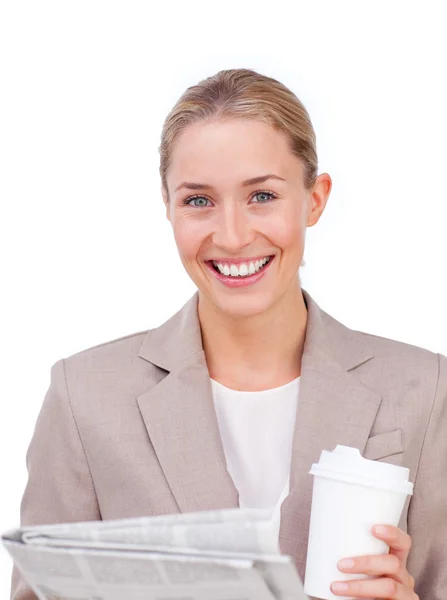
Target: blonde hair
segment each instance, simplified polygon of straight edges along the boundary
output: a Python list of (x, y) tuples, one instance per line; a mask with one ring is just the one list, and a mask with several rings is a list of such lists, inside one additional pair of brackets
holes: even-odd
[(318, 164), (315, 133), (307, 110), (293, 92), (277, 80), (248, 69), (222, 70), (190, 87), (183, 93), (166, 118), (162, 130), (160, 148), (160, 166), (159, 170), (163, 187), (168, 198), (167, 174), (175, 142), (185, 128), (192, 124), (207, 121), (242, 119), (250, 119), (261, 121), (286, 134), (293, 154), (302, 161), (304, 168), (304, 184), (307, 189), (311, 188), (317, 176)]

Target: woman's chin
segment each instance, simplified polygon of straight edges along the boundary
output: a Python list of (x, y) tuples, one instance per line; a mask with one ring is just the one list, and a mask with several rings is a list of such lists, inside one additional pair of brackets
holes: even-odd
[(232, 297), (226, 294), (221, 296), (214, 296), (212, 302), (219, 311), (230, 318), (237, 319), (244, 319), (257, 316), (264, 313), (270, 309), (274, 303), (271, 294), (265, 292), (262, 294), (252, 294), (244, 296), (239, 296), (235, 295)]

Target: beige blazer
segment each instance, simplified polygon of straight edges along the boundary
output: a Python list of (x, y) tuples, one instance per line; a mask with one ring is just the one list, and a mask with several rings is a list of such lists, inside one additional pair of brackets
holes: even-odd
[[(221, 508), (238, 507), (238, 494), (227, 471), (214, 408), (197, 313), (197, 292), (179, 312), (159, 327), (102, 344), (60, 360), (52, 366), (50, 386), (44, 400), (27, 454), (28, 481), (21, 505), (22, 525), (131, 517)], [(410, 533), (414, 541), (407, 568), (416, 579), (416, 590), (422, 600), (447, 600), (447, 357), (420, 348), (349, 329), (323, 311), (306, 291), (302, 291), (309, 311), (301, 370), (300, 394), (293, 445), (290, 492), (281, 509), (280, 544), (282, 552), (292, 556), (300, 574), (304, 578), (313, 477), (307, 473), (323, 449), (333, 450), (337, 444), (357, 447), (367, 458), (406, 466), (415, 485), (412, 500), (407, 502), (399, 526)], [(11, 597), (17, 600), (36, 598), (14, 571)]]

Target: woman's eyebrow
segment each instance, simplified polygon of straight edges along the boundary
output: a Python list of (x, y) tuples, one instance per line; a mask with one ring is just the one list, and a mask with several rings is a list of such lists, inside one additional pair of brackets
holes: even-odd
[[(258, 183), (262, 183), (269, 179), (277, 179), (283, 181), (287, 181), (281, 177), (274, 174), (268, 174), (261, 176), (251, 178), (242, 182), (242, 186), (247, 186), (252, 185)], [(183, 182), (173, 191), (177, 191), (183, 187), (194, 190), (205, 189), (211, 189), (214, 187), (208, 184), (188, 182)]]

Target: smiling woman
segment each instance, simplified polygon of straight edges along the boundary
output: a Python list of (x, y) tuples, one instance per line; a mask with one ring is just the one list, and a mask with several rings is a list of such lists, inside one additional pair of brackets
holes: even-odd
[[(328, 174), (315, 175), (314, 143), (312, 135), (301, 141), (282, 131), (275, 122), (269, 124), (252, 116), (262, 114), (254, 105), (244, 110), (224, 103), (218, 113), (196, 122), (192, 122), (176, 135), (166, 126), (173, 140), (171, 152), (162, 144), (162, 192), (182, 263), (200, 291), (201, 323), (206, 320), (205, 311), (219, 309), (221, 316), (252, 318), (262, 314), (262, 318), (289, 320), (300, 304), (302, 313), (304, 306), (297, 276), (303, 256), (306, 228), (316, 224), (322, 213), (330, 193), (331, 181)], [(311, 127), (302, 107), (299, 114), (304, 126)], [(292, 150), (300, 147), (299, 155), (307, 157), (304, 163)], [(290, 374), (286, 365), (282, 377), (287, 380)], [(191, 107), (192, 100), (188, 96), (179, 104), (188, 103)], [(192, 189), (197, 193), (188, 195), (185, 190)], [(239, 295), (232, 292), (236, 287), (240, 290)], [(293, 373), (298, 368), (294, 360)]]
[[(447, 480), (447, 357), (417, 347), (349, 329), (321, 309), (301, 285), (300, 276), (307, 228), (317, 224), (327, 204), (333, 182), (327, 173), (319, 174), (314, 130), (307, 111), (293, 92), (276, 80), (247, 69), (224, 70), (187, 89), (166, 118), (162, 132), (160, 151), (161, 192), (181, 261), (198, 290), (191, 299), (163, 325), (79, 352), (54, 364), (50, 383), (27, 455), (29, 476), (21, 507), (21, 525), (120, 518), (211, 509), (246, 507), (271, 509), (281, 551), (292, 556), (302, 578), (305, 571), (312, 491), (311, 467), (323, 451), (339, 445), (355, 447), (368, 458), (408, 467), (415, 493), (403, 509), (401, 519), (380, 535), (390, 548), (390, 553), (349, 560), (338, 568), (361, 574), (362, 578), (331, 589), (334, 594), (406, 600), (447, 598)], [(11, 597), (22, 600), (36, 598), (15, 571)]]

